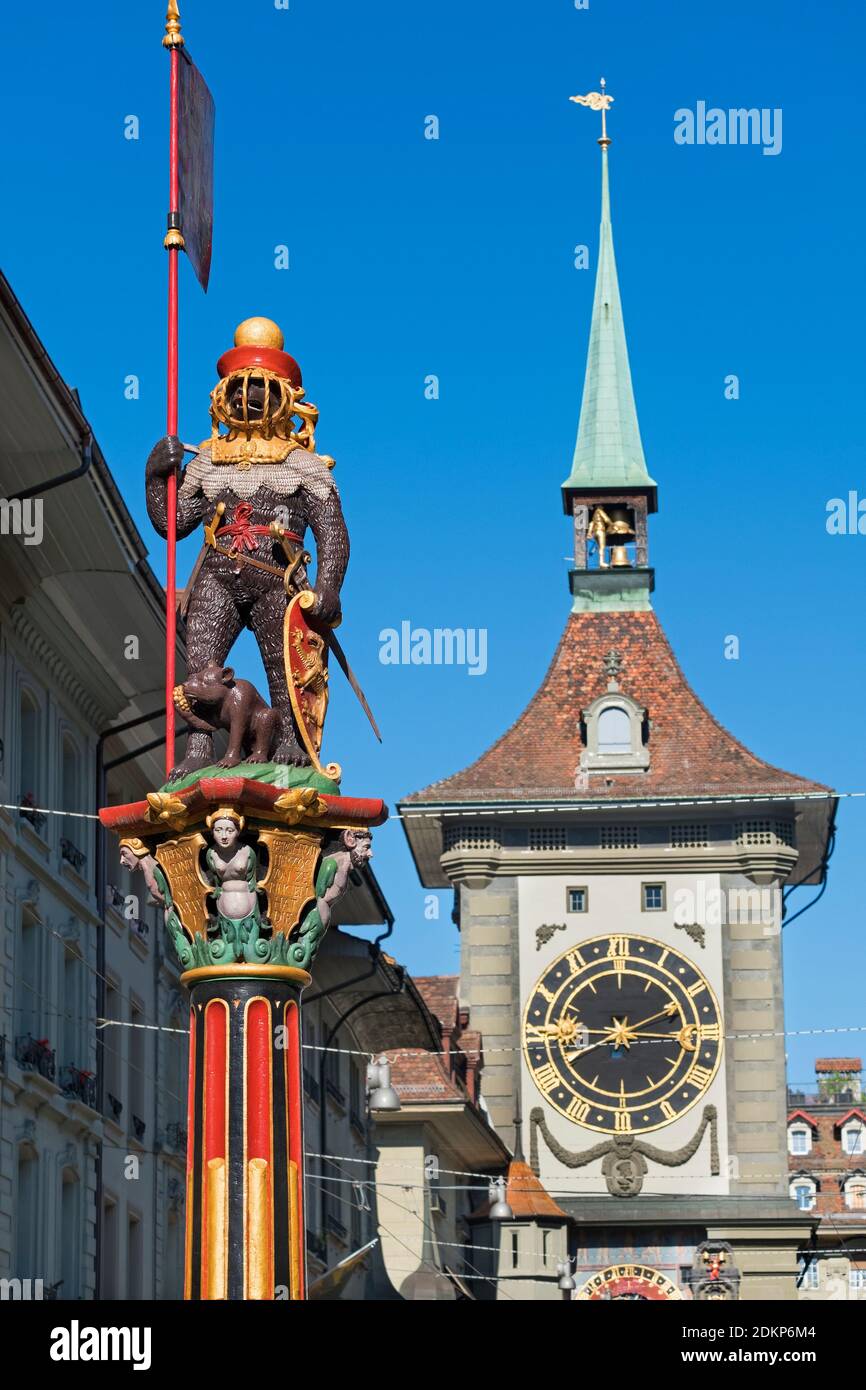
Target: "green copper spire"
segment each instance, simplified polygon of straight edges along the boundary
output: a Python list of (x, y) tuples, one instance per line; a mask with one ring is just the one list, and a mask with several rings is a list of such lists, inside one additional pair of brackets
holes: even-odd
[(655, 488), (646, 468), (632, 386), (615, 260), (610, 215), (608, 168), (608, 139), (604, 130), (600, 143), (602, 150), (602, 186), (601, 217), (597, 271), (590, 337), (578, 433), (571, 474), (562, 487), (580, 491), (591, 489)]

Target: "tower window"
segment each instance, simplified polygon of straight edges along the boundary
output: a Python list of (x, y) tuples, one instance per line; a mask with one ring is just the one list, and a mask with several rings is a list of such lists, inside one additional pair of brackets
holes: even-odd
[(584, 913), (588, 911), (588, 888), (584, 886), (568, 887), (566, 891), (567, 904), (566, 909), (568, 913)]
[(642, 888), (642, 911), (664, 911), (666, 904), (665, 883), (643, 883)]
[(618, 706), (611, 706), (601, 711), (598, 717), (597, 749), (599, 753), (630, 753), (632, 748), (631, 731), (631, 721), (625, 709)]
[(798, 1126), (789, 1129), (789, 1153), (796, 1155), (803, 1155), (808, 1153), (811, 1148), (811, 1131), (805, 1126)]

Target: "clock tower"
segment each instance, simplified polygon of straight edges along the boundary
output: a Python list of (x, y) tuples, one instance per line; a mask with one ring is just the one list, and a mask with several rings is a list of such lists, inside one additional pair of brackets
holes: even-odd
[[(557, 650), (533, 700), (507, 731), (470, 766), (406, 798), (399, 809), (423, 884), (453, 888), (462, 955), (461, 994), (482, 1034), (485, 1060), (482, 1090), (493, 1125), (513, 1148), (515, 1113), (522, 1113), (530, 1168), (571, 1222), (577, 1299), (697, 1297), (694, 1272), (711, 1258), (737, 1275), (717, 1283), (719, 1296), (774, 1300), (796, 1298), (797, 1250), (809, 1243), (809, 1223), (788, 1195), (781, 888), (823, 882), (836, 805), (831, 789), (763, 762), (716, 720), (687, 682), (654, 610), (649, 521), (657, 508), (657, 486), (647, 469), (633, 393), (612, 236), (608, 165), (610, 141), (602, 125), (601, 219), (594, 303), (576, 446), (561, 498), (575, 537), (569, 613)], [(603, 92), (575, 99), (605, 114), (612, 99)]]

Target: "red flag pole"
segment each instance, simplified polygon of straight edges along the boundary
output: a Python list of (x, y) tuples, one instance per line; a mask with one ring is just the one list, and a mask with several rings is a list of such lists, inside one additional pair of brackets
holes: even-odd
[[(179, 82), (180, 49), (183, 44), (177, 0), (169, 0), (163, 46), (169, 50), (170, 64), (169, 208), (167, 233), (164, 242), (168, 255), (167, 405), (166, 433), (172, 437), (178, 435), (178, 256), (184, 244), (180, 228), (179, 197)], [(175, 722), (174, 700), (176, 649), (176, 518), (177, 476), (173, 471), (167, 482), (166, 636), (165, 689), (166, 715), (166, 777), (174, 766)]]

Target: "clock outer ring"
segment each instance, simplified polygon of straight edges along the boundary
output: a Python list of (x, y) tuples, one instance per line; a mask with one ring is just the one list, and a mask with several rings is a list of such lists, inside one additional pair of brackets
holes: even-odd
[(622, 936), (667, 950), (691, 967), (702, 981), (711, 999), (719, 1024), (720, 1034), (718, 1051), (710, 1078), (705, 1085), (674, 1117), (618, 1136), (639, 1139), (643, 1135), (665, 1129), (688, 1113), (700, 1101), (705, 1098), (720, 1069), (724, 1046), (723, 1016), (716, 993), (705, 973), (678, 948), (643, 934), (622, 930), (584, 939), (562, 951), (535, 980), (528, 994), (522, 1013), (521, 1036), (524, 1061), (534, 1085), (544, 1101), (561, 1117), (575, 1126), (613, 1137), (617, 1133), (611, 1124), (606, 1126), (591, 1123), (587, 1120), (572, 1120), (538, 1085), (529, 1054), (530, 1045), (526, 1038), (527, 1018), (530, 1005), (539, 985), (548, 973), (575, 950), (583, 952), (584, 948), (602, 942), (610, 942), (612, 936)]

